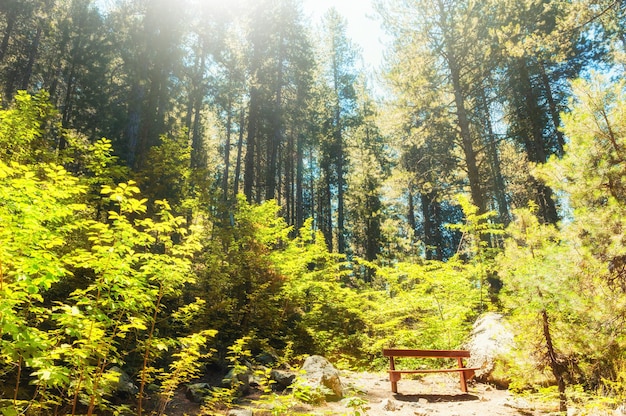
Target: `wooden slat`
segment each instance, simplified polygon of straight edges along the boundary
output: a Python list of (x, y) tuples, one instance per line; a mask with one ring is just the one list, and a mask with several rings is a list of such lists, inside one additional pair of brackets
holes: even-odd
[(470, 358), (470, 352), (466, 350), (427, 350), (405, 349), (383, 349), (383, 355), (386, 357), (408, 357), (421, 358), (419, 357), (428, 358), (456, 358), (460, 357), (465, 358)]
[(426, 373), (449, 372), (470, 372), (480, 370), (480, 368), (469, 368), (465, 367), (463, 368), (457, 368), (435, 369), (431, 369), (409, 370), (388, 370), (389, 373), (405, 373), (409, 374)]

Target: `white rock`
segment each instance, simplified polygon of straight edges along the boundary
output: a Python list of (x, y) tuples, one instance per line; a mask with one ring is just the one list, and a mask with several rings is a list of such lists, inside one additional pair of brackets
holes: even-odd
[(381, 403), (383, 410), (387, 411), (392, 412), (400, 410), (403, 406), (402, 404), (397, 401), (390, 399), (384, 399)]

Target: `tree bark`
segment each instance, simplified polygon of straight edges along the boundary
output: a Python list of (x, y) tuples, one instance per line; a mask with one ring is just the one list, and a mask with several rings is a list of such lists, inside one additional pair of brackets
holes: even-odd
[(283, 55), (284, 51), (283, 38), (283, 34), (281, 33), (278, 40), (279, 44), (277, 70), (277, 76), (274, 97), (274, 113), (272, 118), (273, 132), (268, 145), (268, 163), (266, 169), (266, 190), (265, 199), (267, 200), (276, 198), (276, 182), (278, 174), (277, 165), (278, 151), (283, 139), (282, 106), (284, 60)]
[(0, 44), (0, 63), (2, 62), (6, 53), (8, 49), (9, 42), (11, 37), (17, 16), (17, 10), (14, 6), (7, 11), (6, 15), (6, 25), (2, 41)]
[(225, 203), (228, 199), (228, 186), (229, 182), (230, 170), (230, 154), (231, 142), (233, 110), (232, 98), (232, 94), (233, 93), (229, 92), (227, 107), (226, 134), (224, 148), (224, 160), (223, 187), (223, 199)]
[(244, 194), (248, 202), (253, 202), (253, 193), (255, 169), (255, 156), (256, 144), (257, 126), (259, 113), (258, 105), (259, 93), (256, 87), (252, 85), (250, 92), (250, 97), (246, 145), (246, 151), (244, 165)]
[(438, 1), (439, 9), (440, 28), (443, 33), (443, 42), (444, 56), (447, 63), (453, 90), (458, 125), (460, 133), (461, 143), (467, 170), (468, 180), (470, 188), (470, 192), (473, 204), (478, 207), (479, 213), (485, 213), (487, 209), (485, 194), (480, 181), (480, 174), (472, 138), (469, 119), (467, 113), (464, 90), (462, 85), (460, 61), (454, 48), (455, 42), (449, 32), (452, 23), (448, 21), (448, 15), (445, 6), (441, 0)]
[(23, 72), (22, 77), (22, 81), (20, 85), (20, 89), (24, 90), (28, 90), (33, 69), (39, 49), (39, 45), (41, 40), (42, 30), (42, 23), (39, 23), (37, 28), (36, 33), (28, 53), (28, 60)]
[(234, 175), (233, 186), (233, 196), (235, 199), (239, 191), (239, 180), (241, 172), (241, 167), (243, 147), (244, 129), (243, 127), (245, 123), (245, 112), (243, 105), (240, 111), (239, 132), (237, 147), (237, 155)]
[(484, 108), (484, 115), (488, 137), (488, 144), (487, 149), (489, 150), (488, 154), (491, 167), (493, 184), (496, 201), (498, 205), (498, 209), (500, 220), (506, 227), (510, 222), (510, 215), (508, 207), (508, 203), (506, 197), (506, 185), (502, 173), (499, 153), (496, 136), (494, 132), (491, 120), (491, 113), (489, 109), (488, 101), (483, 89), (481, 92), (482, 103)]
[[(537, 103), (537, 99), (533, 91), (533, 87), (525, 60), (522, 57), (519, 61), (518, 68), (522, 87), (526, 114), (526, 120), (529, 124), (531, 137), (530, 140), (526, 140), (528, 157), (531, 162), (540, 163), (545, 163), (548, 158), (542, 133), (543, 129), (541, 121), (541, 113)], [(538, 181), (533, 179), (534, 187), (536, 191), (541, 217), (547, 222), (554, 224), (558, 222), (559, 217), (551, 188)]]
[(567, 399), (565, 389), (566, 389), (563, 369), (557, 358), (553, 343), (551, 334), (548, 314), (545, 308), (541, 312), (544, 338), (546, 342), (546, 347), (549, 361), (552, 372), (556, 380), (559, 394), (559, 407), (561, 412), (567, 412)]
[(297, 134), (296, 141), (296, 169), (295, 176), (296, 174), (295, 183), (295, 220), (296, 230), (299, 230), (303, 226), (304, 220), (304, 194), (303, 190), (304, 176), (304, 170), (303, 161), (304, 157), (303, 144), (303, 139), (302, 134)]
[(564, 152), (565, 141), (563, 133), (560, 130), (560, 123), (561, 125), (560, 115), (555, 101), (552, 93), (552, 89), (545, 67), (543, 63), (539, 63), (539, 67), (541, 72), (542, 81), (549, 107), (552, 121), (554, 126), (554, 129), (557, 140), (557, 154), (559, 157), (563, 156)]

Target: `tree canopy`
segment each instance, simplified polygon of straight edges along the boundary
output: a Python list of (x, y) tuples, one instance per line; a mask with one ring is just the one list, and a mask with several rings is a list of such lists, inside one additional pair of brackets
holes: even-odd
[[(346, 368), (382, 368), (381, 347), (459, 348), (482, 312), (498, 311), (515, 324), (517, 348), (506, 361), (510, 387), (519, 391), (548, 388), (564, 411), (574, 394), (598, 398), (607, 407), (624, 400), (626, 276), (626, 189), (625, 6), (621, 1), (376, 0), (377, 19), (391, 39), (375, 88), (346, 29), (347, 21), (336, 9), (329, 9), (317, 27), (309, 22), (297, 0), (229, 1), (177, 0), (6, 0), (0, 3), (0, 385), (0, 410), (4, 414), (164, 413), (178, 387), (211, 371), (241, 370), (244, 362), (266, 352), (283, 364), (297, 362), (306, 354), (324, 354)], [(237, 398), (233, 385), (213, 391), (205, 410), (208, 415)], [(123, 402), (112, 399), (122, 369), (138, 388)]]

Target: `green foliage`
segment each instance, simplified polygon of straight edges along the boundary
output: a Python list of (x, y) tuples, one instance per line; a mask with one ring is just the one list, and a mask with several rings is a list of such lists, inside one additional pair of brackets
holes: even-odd
[[(533, 366), (549, 371), (548, 355), (542, 317), (544, 310), (550, 319), (550, 330), (556, 351), (560, 354), (567, 353), (570, 343), (566, 341), (567, 321), (576, 317), (578, 308), (587, 302), (584, 298), (576, 295), (575, 264), (569, 260), (574, 253), (571, 246), (562, 241), (555, 226), (540, 224), (533, 210), (520, 210), (515, 212), (516, 219), (507, 230), (510, 236), (505, 243), (505, 249), (499, 259), (500, 274), (505, 284), (504, 303), (511, 310), (513, 325), (517, 330), (518, 342), (523, 351), (517, 359), (513, 360), (511, 372), (514, 385), (525, 387), (523, 383), (540, 383), (542, 378), (553, 378), (548, 372), (530, 381), (527, 373)], [(558, 274), (555, 270), (555, 264), (559, 265)]]
[[(114, 209), (109, 210), (105, 223), (85, 218), (86, 205), (79, 203), (89, 188), (60, 166), (29, 157), (39, 151), (21, 154), (15, 150), (8, 161), (0, 160), (0, 321), (1, 325), (0, 358), (3, 377), (10, 376), (14, 385), (13, 410), (20, 411), (21, 404), (43, 411), (54, 408), (73, 413), (82, 405), (91, 413), (95, 407), (110, 406), (106, 398), (117, 381), (110, 370), (111, 366), (123, 366), (139, 354), (143, 356), (139, 370), (141, 387), (138, 410), (141, 414), (143, 387), (155, 369), (149, 366), (159, 354), (170, 346), (179, 345), (183, 348), (174, 354), (170, 372), (163, 372), (161, 378), (165, 398), (182, 382), (198, 375), (200, 349), (215, 332), (208, 330), (177, 340), (156, 337), (156, 324), (163, 319), (163, 300), (180, 296), (183, 287), (193, 281), (190, 258), (198, 248), (195, 234), (183, 227), (184, 219), (173, 215), (167, 201), (156, 201), (156, 218), (145, 217), (147, 199), (138, 198), (139, 189), (133, 182), (103, 186), (102, 191)], [(7, 141), (13, 136), (23, 138), (27, 144), (44, 135), (42, 124), (34, 115), (46, 115), (50, 107), (23, 94), (14, 109), (0, 113), (5, 122), (0, 139)], [(112, 159), (108, 142), (103, 140), (88, 150), (94, 152), (87, 165), (97, 177), (107, 174)], [(191, 312), (189, 307), (174, 316), (184, 321)], [(36, 386), (34, 390), (23, 387), (27, 381)], [(31, 400), (17, 400), (30, 394)]]
[[(623, 363), (624, 340), (622, 335), (625, 325), (614, 317), (624, 314), (623, 284), (624, 280), (622, 263), (624, 254), (623, 230), (624, 196), (622, 182), (624, 126), (623, 82), (612, 84), (602, 77), (595, 76), (591, 82), (577, 81), (572, 85), (577, 96), (572, 102), (572, 112), (563, 116), (564, 129), (569, 139), (563, 159), (552, 158), (546, 166), (537, 169), (538, 175), (566, 196), (564, 204), (569, 216), (559, 230), (546, 228), (533, 222), (528, 213), (520, 212), (520, 219), (513, 229), (513, 236), (507, 248), (506, 272), (519, 290), (512, 293), (510, 299), (515, 301), (519, 311), (520, 328), (529, 328), (530, 322), (535, 322), (535, 331), (527, 330), (526, 337), (539, 331), (537, 319), (533, 312), (542, 307), (549, 312), (558, 350), (572, 382), (582, 385), (588, 391), (612, 391), (613, 381), (619, 376)], [(518, 235), (524, 229), (524, 236)]]
[(35, 162), (51, 162), (57, 158), (55, 151), (58, 145), (57, 141), (61, 137), (55, 137), (54, 133), (60, 133), (56, 111), (48, 100), (48, 94), (44, 92), (32, 96), (25, 91), (20, 91), (15, 95), (13, 107), (5, 110), (0, 110), (0, 146), (5, 150), (0, 157), (6, 162), (30, 163)]
[(346, 406), (353, 409), (351, 415), (352, 416), (366, 416), (369, 408), (368, 401), (362, 398), (358, 397), (350, 397), (346, 399)]
[(312, 230), (312, 221), (308, 220), (300, 230), (299, 235), (290, 241), (283, 250), (275, 251), (272, 255), (272, 260), (283, 275), (287, 276), (281, 295), (287, 310), (291, 312), (289, 319), (296, 325), (292, 333), (296, 351), (302, 352), (324, 354), (338, 362), (342, 359), (348, 364), (357, 359), (367, 342), (366, 325), (364, 320), (362, 298), (353, 290), (342, 282), (350, 280), (350, 275), (342, 256), (328, 253), (323, 235)]
[[(37, 376), (46, 379), (52, 387), (69, 383), (67, 371), (48, 371), (40, 368), (42, 356), (55, 347), (57, 340), (54, 334), (45, 330), (43, 326), (51, 318), (52, 310), (45, 298), (47, 292), (71, 274), (64, 260), (67, 241), (71, 239), (76, 227), (76, 218), (86, 207), (79, 203), (79, 197), (87, 190), (62, 167), (50, 162), (36, 162), (32, 159), (44, 159), (45, 147), (34, 142), (44, 137), (43, 120), (53, 111), (42, 99), (20, 94), (14, 109), (0, 111), (0, 140), (10, 150), (0, 162), (0, 334), (0, 365), (6, 370), (7, 365), (17, 369), (13, 399), (17, 410), (19, 388), (24, 370), (28, 368), (40, 371)], [(8, 145), (15, 137), (21, 146)], [(35, 162), (31, 164), (23, 164), (19, 162)], [(46, 407), (45, 399), (41, 406)]]
[(480, 302), (480, 289), (474, 278), (473, 268), (457, 260), (451, 260), (447, 262), (430, 261), (422, 264), (400, 263), (393, 268), (389, 267), (380, 269), (378, 273), (385, 279), (386, 292), (371, 293), (371, 302), (379, 306), (370, 312), (368, 322), (373, 322), (375, 331), (374, 344), (370, 347), (373, 355), (384, 348), (393, 346), (412, 348), (450, 349), (460, 347), (467, 335), (479, 310)]
[(173, 138), (162, 136), (160, 140), (160, 144), (151, 148), (148, 153), (144, 168), (136, 174), (137, 180), (149, 200), (157, 200), (168, 199), (177, 213), (182, 214), (190, 196), (191, 162), (191, 149), (184, 136), (180, 135), (179, 137)]
[(210, 357), (212, 351), (202, 352), (210, 337), (214, 337), (218, 331), (212, 330), (205, 330), (200, 332), (178, 339), (179, 351), (173, 354), (174, 361), (169, 365), (169, 372), (162, 373), (159, 378), (162, 380), (160, 397), (159, 414), (164, 414), (167, 406), (174, 396), (176, 390), (182, 383), (196, 378), (201, 375), (202, 361)]
[(624, 222), (626, 203), (626, 124), (624, 116), (626, 109), (626, 84), (623, 80), (612, 84), (607, 78), (596, 74), (590, 82), (578, 80), (572, 86), (576, 94), (572, 102), (572, 111), (563, 116), (564, 130), (570, 139), (566, 147), (567, 153), (562, 159), (552, 159), (546, 168), (538, 169), (540, 176), (556, 189), (568, 195), (567, 206), (571, 211), (574, 220), (570, 226), (580, 239), (585, 249), (590, 250), (590, 254), (602, 262), (613, 262), (616, 270), (620, 269), (620, 261), (626, 254), (626, 245), (623, 239)]
[(279, 295), (284, 278), (276, 269), (270, 259), (271, 252), (288, 241), (289, 229), (282, 218), (277, 216), (278, 206), (272, 201), (259, 205), (250, 205), (241, 196), (231, 217), (233, 226), (217, 227), (206, 222), (203, 240), (204, 250), (198, 263), (202, 265), (198, 272), (200, 277), (199, 284), (200, 295), (206, 302), (205, 320), (213, 323), (214, 327), (220, 331), (218, 339), (223, 349), (241, 337), (254, 334), (256, 339), (271, 339), (283, 330), (282, 305)]

